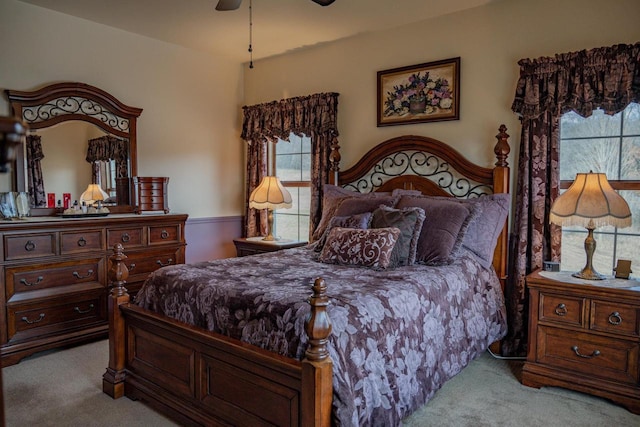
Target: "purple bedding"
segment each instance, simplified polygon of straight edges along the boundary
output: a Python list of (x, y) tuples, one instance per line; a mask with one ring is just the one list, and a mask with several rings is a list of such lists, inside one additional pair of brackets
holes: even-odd
[(506, 334), (506, 325), (503, 296), (495, 271), (482, 266), (470, 256), (462, 256), (451, 265), (435, 267), (416, 265), (383, 270), (325, 264), (315, 261), (316, 254), (308, 248), (298, 248), (255, 256), (165, 267), (152, 274), (138, 294), (136, 302), (142, 307), (297, 359), (303, 357), (306, 340), (303, 330), (304, 317), (311, 311), (306, 301), (311, 292), (310, 287), (316, 277), (325, 278), (330, 299), (328, 312), (333, 327), (329, 347), (334, 367), (334, 422), (344, 426), (369, 425), (399, 425), (402, 419), (427, 402), (440, 387), (494, 342)]

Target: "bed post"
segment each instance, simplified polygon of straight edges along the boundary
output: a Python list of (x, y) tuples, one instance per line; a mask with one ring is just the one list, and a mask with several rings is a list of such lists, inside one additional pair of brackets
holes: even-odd
[(328, 337), (332, 328), (326, 310), (329, 302), (326, 293), (327, 287), (323, 279), (317, 278), (312, 286), (313, 294), (308, 300), (311, 307), (311, 312), (305, 322), (305, 329), (309, 339), (309, 344), (302, 362), (302, 419), (301, 425), (305, 426), (324, 427), (330, 426), (331, 420), (332, 395), (333, 391), (332, 382), (332, 363), (327, 346)]
[(329, 164), (330, 168), (329, 183), (335, 185), (339, 185), (339, 178), (338, 178), (340, 167), (341, 155), (339, 151), (340, 147), (336, 138), (335, 137), (331, 144), (331, 151), (329, 157)]
[[(510, 171), (507, 159), (510, 151), (510, 147), (508, 141), (509, 135), (506, 133), (507, 129), (503, 123), (499, 128), (499, 132), (496, 136), (497, 140), (494, 150), (497, 159), (493, 174), (493, 189), (494, 193), (509, 193), (510, 177)], [(508, 218), (498, 239), (498, 241), (493, 263), (495, 269), (501, 282), (503, 291), (507, 277), (508, 238)]]
[(107, 369), (103, 377), (103, 392), (115, 399), (121, 398), (124, 394), (125, 364), (125, 327), (123, 315), (118, 306), (129, 303), (129, 295), (124, 285), (129, 274), (128, 269), (123, 261), (128, 257), (123, 253), (124, 249), (120, 242), (113, 247), (114, 255), (110, 256), (111, 266), (108, 272), (108, 279), (112, 286), (112, 289), (108, 299), (109, 337), (109, 360)]

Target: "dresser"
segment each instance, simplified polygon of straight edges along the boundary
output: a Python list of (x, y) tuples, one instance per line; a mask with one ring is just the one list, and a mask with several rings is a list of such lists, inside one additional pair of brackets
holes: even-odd
[(126, 264), (130, 272), (126, 287), (134, 296), (149, 273), (163, 266), (185, 262), (185, 245), (184, 228), (187, 216), (183, 214), (159, 215), (113, 214), (105, 217), (74, 218), (46, 217), (0, 222), (0, 239), (2, 291), (0, 295), (0, 316), (3, 320), (0, 330), (0, 352), (3, 366), (14, 364), (27, 355), (47, 349), (107, 336), (107, 305), (109, 257), (115, 244), (120, 243), (124, 246), (127, 257)]
[(635, 413), (640, 415), (640, 282), (634, 280), (614, 279), (602, 281), (591, 281), (573, 278), (569, 272), (557, 272), (535, 271), (526, 278), (530, 298), (528, 352), (522, 375), (522, 384), (533, 387), (558, 386), (610, 399)]

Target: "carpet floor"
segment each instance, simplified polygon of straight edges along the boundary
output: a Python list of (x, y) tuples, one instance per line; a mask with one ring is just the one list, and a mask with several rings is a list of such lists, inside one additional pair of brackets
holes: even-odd
[[(404, 426), (444, 426), (467, 427), (500, 426), (536, 427), (540, 426), (623, 427), (640, 426), (640, 417), (606, 400), (558, 388), (547, 387), (535, 389), (522, 386), (518, 380), (521, 363), (496, 359), (486, 352), (439, 390), (429, 403), (405, 420)], [(7, 427), (39, 426), (102, 426), (153, 427), (176, 426), (176, 424), (141, 403), (125, 398), (114, 400), (102, 393), (102, 375), (107, 364), (107, 341), (103, 340), (67, 349), (45, 352), (26, 358), (20, 363), (3, 369), (5, 415)]]

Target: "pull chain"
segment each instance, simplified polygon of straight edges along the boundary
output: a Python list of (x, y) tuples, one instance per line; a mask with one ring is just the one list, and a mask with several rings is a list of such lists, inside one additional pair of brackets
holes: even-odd
[(250, 63), (249, 68), (252, 69), (254, 68), (253, 64), (252, 53), (253, 52), (252, 43), (252, 0), (250, 0), (249, 5), (249, 46), (248, 51), (250, 54)]

